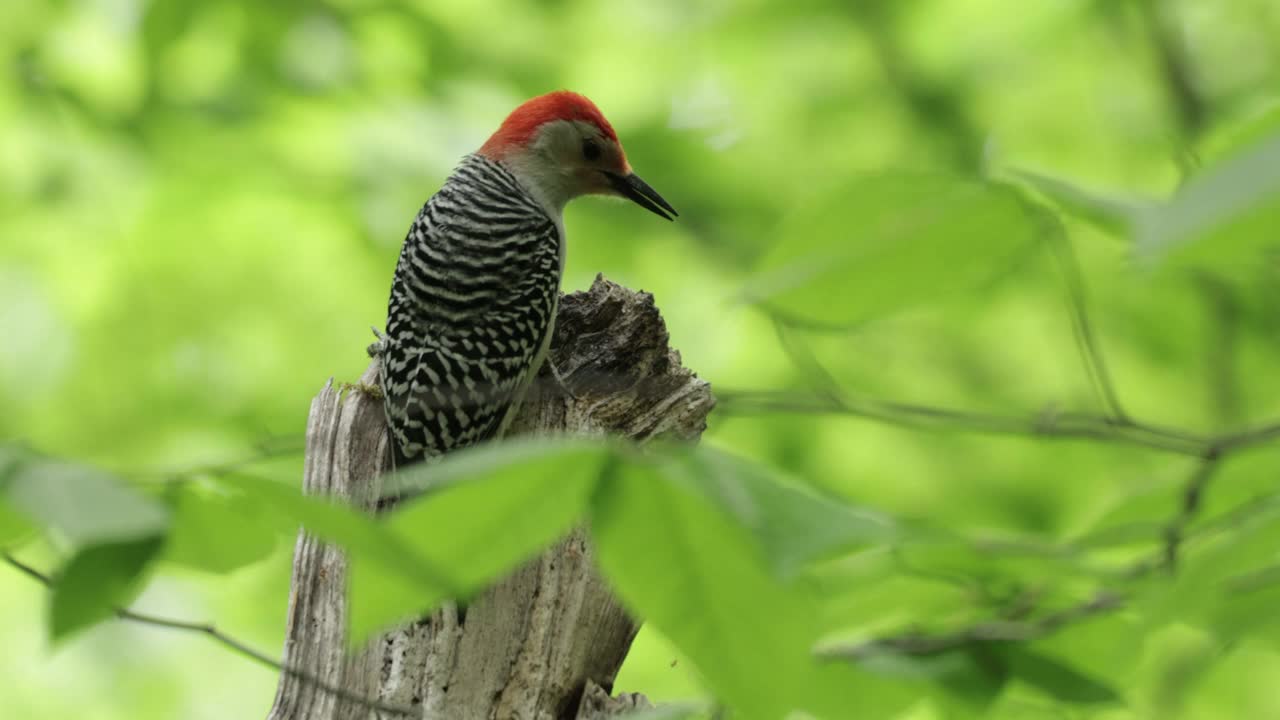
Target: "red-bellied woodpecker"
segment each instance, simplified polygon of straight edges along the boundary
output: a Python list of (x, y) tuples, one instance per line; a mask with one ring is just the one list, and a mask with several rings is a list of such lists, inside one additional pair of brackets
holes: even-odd
[(562, 211), (568, 201), (585, 194), (621, 195), (669, 220), (677, 212), (631, 170), (616, 134), (597, 107), (583, 95), (561, 90), (531, 99), (515, 109), (477, 153), (467, 156), (415, 218), (400, 254), (390, 295), (386, 334), (377, 345), (386, 413), (400, 465), (461, 448), (501, 435), (545, 357), (556, 312), (565, 248)]

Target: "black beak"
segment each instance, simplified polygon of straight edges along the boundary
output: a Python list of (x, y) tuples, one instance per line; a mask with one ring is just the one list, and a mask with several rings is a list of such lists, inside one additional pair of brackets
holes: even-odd
[(623, 196), (633, 201), (642, 207), (668, 220), (673, 220), (679, 213), (652, 188), (634, 173), (623, 175), (607, 171), (602, 171), (616, 191)]

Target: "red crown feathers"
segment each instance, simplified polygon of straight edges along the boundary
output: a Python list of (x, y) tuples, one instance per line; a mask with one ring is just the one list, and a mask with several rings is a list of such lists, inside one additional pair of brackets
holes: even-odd
[(492, 157), (500, 156), (509, 149), (525, 145), (533, 136), (539, 127), (547, 122), (557, 120), (581, 121), (593, 124), (608, 138), (617, 142), (616, 132), (595, 104), (583, 95), (565, 90), (560, 90), (535, 97), (523, 103), (510, 113), (499, 128), (480, 149), (480, 153)]

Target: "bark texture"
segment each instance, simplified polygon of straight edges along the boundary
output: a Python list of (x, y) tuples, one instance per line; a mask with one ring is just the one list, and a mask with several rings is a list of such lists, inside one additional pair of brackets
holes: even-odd
[[(614, 598), (595, 569), (590, 545), (583, 532), (575, 532), (486, 591), (462, 613), (451, 604), (420, 620), (383, 635), (358, 654), (344, 652), (346, 562), (339, 551), (300, 533), (295, 552), (283, 663), (306, 674), (282, 674), (269, 720), (366, 720), (404, 715), (431, 720), (601, 720), (649, 705), (641, 695), (610, 696), (611, 687), (638, 627)], [(678, 353), (669, 348), (667, 331), (652, 297), (597, 277), (590, 291), (562, 296), (550, 357), (569, 391), (567, 395), (545, 367), (512, 425), (511, 434), (619, 435), (641, 441), (662, 436), (696, 441), (715, 402), (708, 384), (683, 367)], [(372, 510), (381, 491), (379, 478), (388, 467), (388, 440), (380, 399), (358, 389), (341, 390), (330, 381), (313, 401), (308, 422), (304, 487), (307, 493), (333, 495)], [(323, 689), (318, 681), (399, 710), (378, 710)], [(376, 361), (359, 381), (370, 388), (378, 384)]]

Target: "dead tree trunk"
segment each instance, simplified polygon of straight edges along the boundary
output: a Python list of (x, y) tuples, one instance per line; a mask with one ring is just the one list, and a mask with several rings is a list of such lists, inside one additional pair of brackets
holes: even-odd
[[(295, 552), (283, 663), (308, 675), (282, 674), (269, 720), (368, 720), (393, 716), (323, 689), (316, 680), (385, 705), (412, 709), (412, 716), (429, 720), (597, 720), (648, 704), (639, 694), (610, 697), (613, 681), (639, 626), (619, 606), (596, 571), (586, 535), (577, 531), (485, 592), (461, 614), (452, 605), (378, 638), (355, 656), (344, 651), (346, 563), (341, 552), (300, 533)], [(566, 396), (546, 371), (530, 392), (512, 428), (513, 433), (613, 434), (641, 441), (660, 436), (697, 440), (714, 403), (708, 384), (683, 367), (678, 353), (669, 348), (667, 331), (652, 298), (598, 278), (589, 291), (562, 297), (550, 356), (573, 396)], [(307, 493), (334, 495), (371, 510), (380, 491), (380, 476), (387, 467), (387, 437), (380, 400), (358, 390), (344, 393), (329, 382), (313, 402), (308, 423), (304, 487)], [(363, 385), (377, 384), (377, 362), (360, 378)]]

